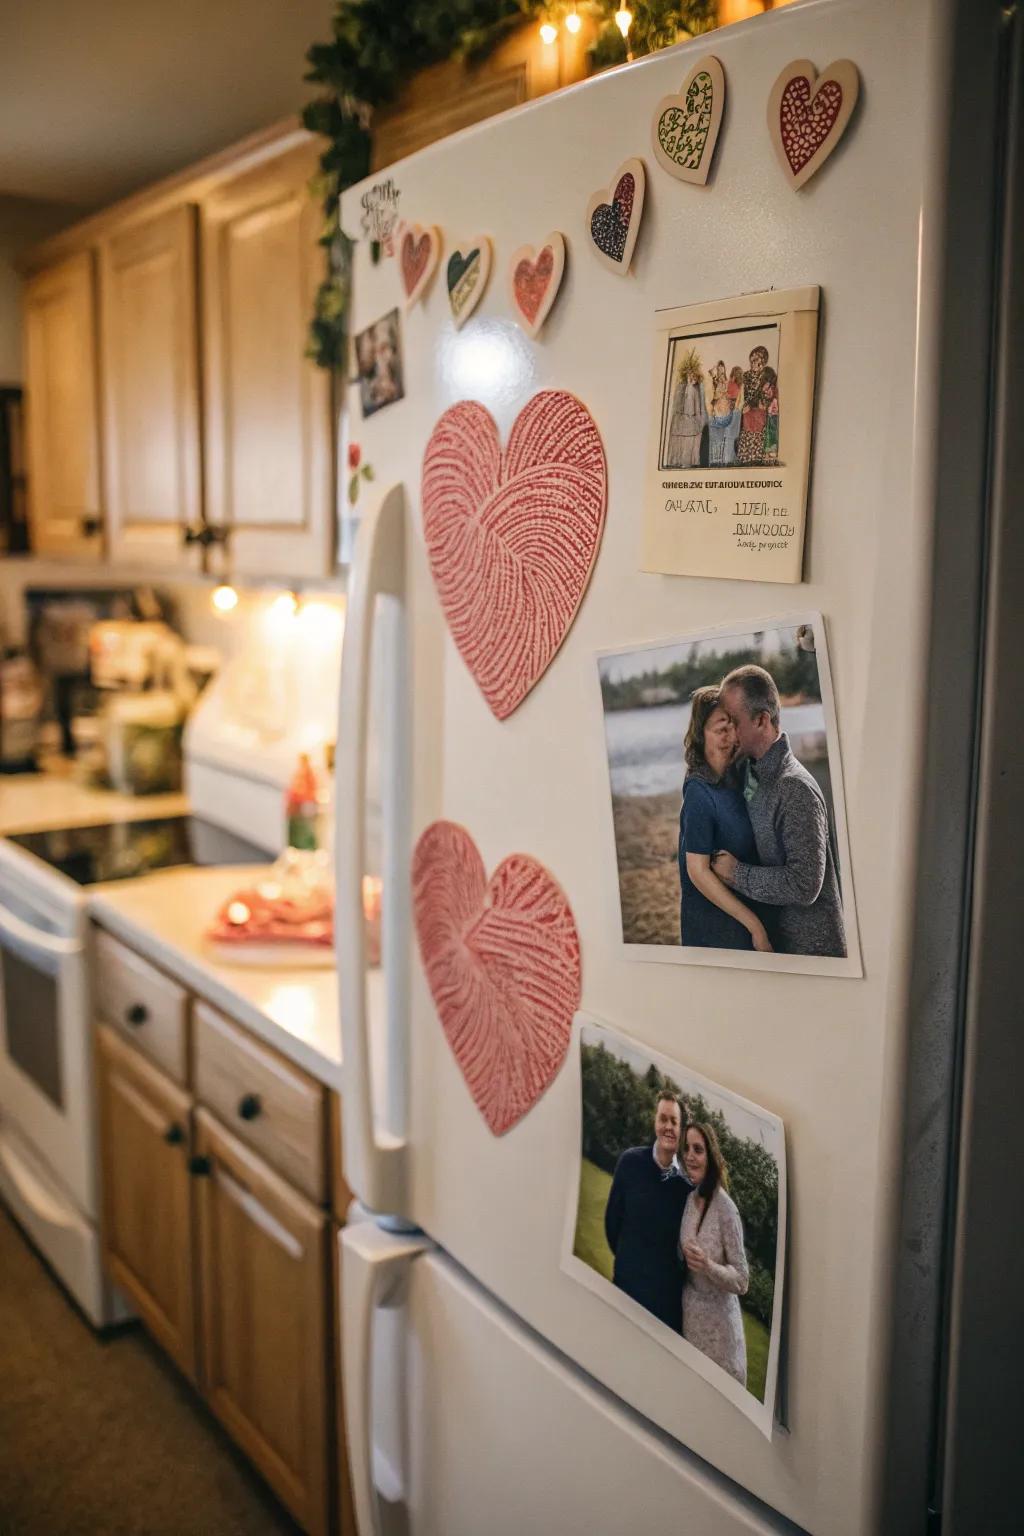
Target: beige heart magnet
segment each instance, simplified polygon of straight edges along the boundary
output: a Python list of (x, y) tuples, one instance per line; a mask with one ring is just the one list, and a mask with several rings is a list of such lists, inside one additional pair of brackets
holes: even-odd
[(418, 224), (402, 224), (399, 237), (399, 264), (406, 308), (410, 308), (421, 296), (430, 282), (439, 261), (441, 250), (441, 231), (435, 226), (422, 226)]
[(492, 261), (492, 247), (488, 236), (478, 236), (464, 246), (454, 249), (447, 263), (446, 276), (449, 301), (456, 329), (460, 328), (473, 312), (482, 298), (489, 278)]
[(628, 270), (642, 219), (645, 190), (645, 170), (642, 160), (631, 158), (624, 162), (617, 171), (610, 190), (603, 189), (592, 196), (587, 207), (586, 220), (588, 235), (595, 253), (600, 261), (613, 272), (623, 276)]
[(538, 252), (528, 244), (517, 249), (510, 259), (508, 275), (510, 298), (518, 320), (529, 336), (537, 337), (556, 299), (564, 274), (566, 255), (565, 240), (559, 232), (552, 232), (546, 238)]
[(658, 163), (670, 174), (680, 180), (701, 185), (705, 184), (710, 171), (724, 111), (726, 90), (724, 70), (714, 56), (706, 56), (696, 63), (678, 95), (665, 96), (656, 106), (652, 122), (652, 148)]
[(801, 59), (788, 64), (775, 81), (769, 99), (767, 114), (768, 126), (783, 171), (794, 188), (800, 188), (820, 170), (843, 136), (859, 95), (859, 75), (856, 65), (850, 59), (832, 62), (819, 76), (812, 61)]

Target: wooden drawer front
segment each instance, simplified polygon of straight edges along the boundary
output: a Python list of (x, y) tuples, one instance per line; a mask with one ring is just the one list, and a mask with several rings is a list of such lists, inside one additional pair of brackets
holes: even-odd
[(319, 1204), (326, 1197), (324, 1115), (324, 1091), (321, 1086), (204, 1003), (195, 1004), (195, 1088), (197, 1097), (217, 1113), (232, 1132), (254, 1149), (287, 1180)]
[(97, 936), (97, 1005), (102, 1018), (119, 1029), (179, 1084), (187, 1080), (187, 1056), (186, 1035), (187, 995), (184, 990), (120, 942), (101, 932)]

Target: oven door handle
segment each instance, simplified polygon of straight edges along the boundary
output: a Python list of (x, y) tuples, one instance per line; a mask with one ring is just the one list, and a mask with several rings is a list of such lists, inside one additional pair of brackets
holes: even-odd
[(56, 936), (34, 927), (0, 905), (0, 949), (7, 949), (33, 967), (53, 976), (62, 962), (82, 954), (84, 945), (77, 939)]

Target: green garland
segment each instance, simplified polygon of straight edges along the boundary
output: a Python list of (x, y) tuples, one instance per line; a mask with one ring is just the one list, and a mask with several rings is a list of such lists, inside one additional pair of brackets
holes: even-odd
[[(344, 362), (351, 251), (339, 225), (340, 192), (369, 174), (372, 111), (395, 100), (405, 82), (421, 68), (449, 58), (481, 59), (509, 32), (525, 22), (549, 18), (558, 25), (572, 6), (565, 0), (338, 0), (332, 21), (332, 42), (312, 44), (307, 54), (310, 70), (306, 77), (323, 91), (303, 110), (305, 128), (328, 139), (314, 190), (324, 203), (324, 220), (320, 240), (328, 254), (328, 275), (317, 293), (307, 354), (325, 369), (340, 369)], [(628, 44), (634, 57), (643, 55), (714, 26), (715, 0), (630, 0), (634, 18)], [(583, 0), (578, 9), (590, 13), (599, 24), (590, 55), (595, 69), (624, 62), (627, 47), (614, 21), (617, 0)]]

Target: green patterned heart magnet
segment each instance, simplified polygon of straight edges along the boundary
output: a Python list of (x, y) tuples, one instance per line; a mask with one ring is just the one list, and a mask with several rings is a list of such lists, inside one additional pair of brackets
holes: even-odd
[(489, 278), (492, 259), (491, 243), (488, 237), (481, 236), (468, 243), (467, 249), (456, 248), (448, 260), (446, 275), (449, 301), (455, 326), (459, 329), (473, 312), (482, 297)]
[(724, 111), (726, 88), (723, 68), (715, 57), (707, 56), (696, 63), (679, 94), (663, 97), (655, 109), (652, 124), (652, 147), (658, 163), (677, 179), (701, 185), (707, 182)]

